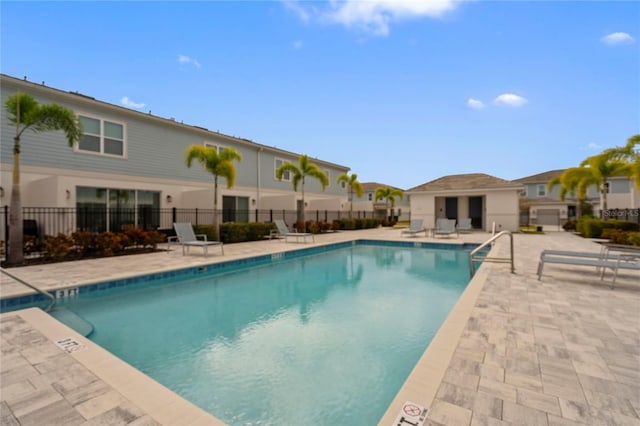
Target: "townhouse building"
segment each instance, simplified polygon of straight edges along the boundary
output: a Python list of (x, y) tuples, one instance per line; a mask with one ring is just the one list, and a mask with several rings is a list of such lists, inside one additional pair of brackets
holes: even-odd
[[(4, 106), (8, 97), (18, 92), (31, 95), (41, 104), (56, 103), (75, 111), (83, 126), (83, 137), (76, 146), (70, 147), (62, 132), (23, 132), (21, 140), (21, 199), (24, 207), (45, 207), (87, 209), (102, 209), (107, 216), (110, 211), (125, 208), (155, 216), (143, 218), (159, 227), (171, 227), (171, 223), (164, 223), (158, 212), (165, 208), (213, 209), (213, 176), (195, 162), (190, 169), (185, 162), (185, 150), (192, 144), (208, 145), (220, 149), (228, 147), (236, 149), (244, 158), (235, 164), (237, 173), (234, 187), (228, 189), (224, 178), (219, 179), (218, 205), (225, 213), (222, 221), (243, 222), (261, 220), (249, 212), (260, 210), (346, 211), (347, 195), (346, 185), (336, 183), (336, 176), (349, 171), (349, 167), (319, 159), (311, 159), (329, 176), (329, 186), (323, 191), (319, 182), (313, 179), (306, 179), (304, 205), (302, 204), (300, 189), (294, 193), (289, 173), (281, 181), (276, 178), (276, 169), (285, 162), (298, 163), (299, 154), (238, 137), (227, 135), (201, 127), (111, 104), (77, 92), (63, 90), (1, 74), (0, 78), (2, 103), (0, 151), (0, 204), (5, 207), (10, 201), (12, 179), (15, 126), (9, 122)], [(74, 229), (78, 224), (69, 222), (65, 231)], [(106, 228), (114, 222), (105, 217), (104, 222)], [(142, 220), (140, 214), (134, 214), (134, 221)]]

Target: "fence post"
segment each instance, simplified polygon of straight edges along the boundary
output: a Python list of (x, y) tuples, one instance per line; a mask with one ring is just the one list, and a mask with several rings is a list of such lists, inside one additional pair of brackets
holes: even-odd
[(270, 209), (269, 212), (270, 222), (273, 223), (273, 209)]
[(195, 224), (198, 225), (198, 208), (195, 208)]
[(172, 223), (176, 223), (177, 221), (177, 209), (176, 207), (172, 207)]

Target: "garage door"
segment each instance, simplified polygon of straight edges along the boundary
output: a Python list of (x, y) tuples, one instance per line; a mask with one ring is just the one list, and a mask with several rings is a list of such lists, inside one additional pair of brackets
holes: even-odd
[(549, 225), (560, 226), (560, 215), (558, 209), (541, 209), (537, 211), (537, 225)]

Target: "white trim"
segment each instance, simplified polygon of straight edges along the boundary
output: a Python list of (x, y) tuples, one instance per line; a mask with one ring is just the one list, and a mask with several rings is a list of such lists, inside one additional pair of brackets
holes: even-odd
[[(127, 130), (127, 126), (126, 122), (119, 121), (108, 118), (104, 118), (103, 116), (81, 112), (76, 112), (78, 118), (83, 117), (90, 119), (98, 120), (100, 124), (100, 135), (96, 135), (100, 137), (100, 152), (80, 149), (80, 141), (74, 145), (73, 150), (74, 152), (82, 154), (95, 155), (112, 158), (123, 159), (127, 159), (128, 155)], [(123, 154), (119, 155), (106, 153), (104, 151), (104, 141), (105, 137), (104, 130), (104, 123), (107, 122), (122, 126), (122, 146)]]

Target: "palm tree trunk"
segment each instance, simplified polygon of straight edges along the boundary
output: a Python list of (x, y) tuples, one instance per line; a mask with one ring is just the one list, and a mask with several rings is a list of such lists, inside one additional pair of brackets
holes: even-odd
[(9, 244), (7, 256), (7, 262), (10, 264), (18, 264), (22, 263), (24, 259), (23, 250), (23, 244), (22, 213), (20, 187), (20, 169), (19, 165), (20, 155), (20, 139), (17, 135), (14, 139), (14, 153), (11, 201), (9, 212), (9, 234), (8, 238)]
[(352, 219), (353, 207), (353, 197), (354, 193), (352, 188), (350, 186), (350, 210), (349, 219)]
[(219, 241), (220, 239), (220, 233), (218, 213), (218, 183), (217, 174), (214, 178), (214, 204), (213, 221), (214, 227), (216, 231), (216, 237)]
[(606, 183), (603, 183), (601, 187), (601, 216), (603, 220), (607, 220), (607, 216), (603, 214), (607, 209), (607, 198), (606, 187)]
[(305, 182), (303, 176), (301, 183), (301, 194), (302, 198), (301, 207), (301, 219), (303, 228), (304, 229), (298, 232), (306, 232), (305, 208), (305, 192), (304, 188)]

